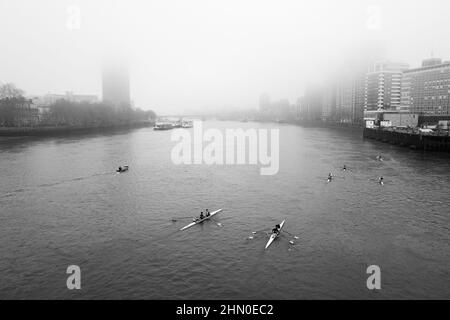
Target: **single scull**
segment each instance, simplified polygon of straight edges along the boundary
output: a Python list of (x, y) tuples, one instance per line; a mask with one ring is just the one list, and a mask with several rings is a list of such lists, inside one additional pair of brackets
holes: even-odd
[[(272, 233), (269, 240), (268, 241), (265, 248), (266, 249), (271, 245), (274, 240), (278, 237), (279, 233)], [(284, 219), (280, 224), (279, 232), (281, 232), (282, 227), (283, 228), (285, 221)]]

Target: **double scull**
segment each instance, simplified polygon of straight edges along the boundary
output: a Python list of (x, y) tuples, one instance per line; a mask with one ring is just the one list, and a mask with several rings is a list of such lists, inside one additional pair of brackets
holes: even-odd
[(184, 227), (179, 230), (182, 231), (183, 231), (197, 224), (199, 224), (211, 218), (215, 215), (221, 212), (223, 210), (221, 209), (215, 211), (210, 213), (210, 215), (200, 220), (197, 220)]

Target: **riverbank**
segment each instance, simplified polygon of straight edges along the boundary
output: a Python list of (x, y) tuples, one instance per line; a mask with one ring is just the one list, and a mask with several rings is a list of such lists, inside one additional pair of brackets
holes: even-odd
[(371, 139), (398, 146), (409, 147), (410, 149), (426, 151), (450, 152), (450, 136), (424, 134), (414, 131), (401, 131), (381, 129), (372, 129), (353, 124), (324, 122), (318, 121), (310, 121), (293, 120), (289, 121), (277, 122), (282, 123), (298, 125), (303, 127), (318, 128), (341, 129), (349, 130), (358, 134), (361, 134), (364, 139)]
[(35, 127), (0, 127), (0, 137), (11, 137), (34, 136), (50, 136), (54, 135), (67, 133), (86, 132), (97, 132), (113, 130), (120, 129), (135, 128), (152, 127), (155, 123), (152, 121), (142, 121), (138, 122), (112, 125), (98, 126), (57, 126)]
[(450, 152), (450, 136), (424, 134), (414, 131), (401, 131), (381, 129), (364, 128), (360, 126), (352, 124), (343, 124), (320, 122), (291, 121), (291, 123), (306, 127), (318, 127), (322, 128), (345, 129), (361, 133), (363, 138), (375, 140), (394, 145), (405, 147), (409, 147), (410, 149), (426, 151)]
[[(249, 120), (252, 121), (264, 123), (270, 123), (287, 124), (298, 125), (303, 127), (320, 128), (331, 128), (348, 129), (360, 131), (362, 134), (363, 126), (350, 123), (337, 123), (333, 122), (313, 121), (307, 121), (294, 119), (292, 120), (268, 120), (257, 119), (253, 120)], [(232, 121), (240, 121), (235, 119)]]
[(363, 137), (391, 144), (407, 147), (418, 150), (429, 151), (450, 152), (450, 136), (446, 136), (432, 135), (409, 132), (405, 132), (388, 130), (365, 128), (363, 132)]
[(354, 130), (360, 132), (361, 134), (363, 130), (362, 126), (350, 123), (340, 123), (332, 122), (314, 121), (310, 121), (294, 120), (290, 122), (288, 123), (290, 123), (298, 125), (304, 127), (328, 128), (339, 129), (343, 129)]

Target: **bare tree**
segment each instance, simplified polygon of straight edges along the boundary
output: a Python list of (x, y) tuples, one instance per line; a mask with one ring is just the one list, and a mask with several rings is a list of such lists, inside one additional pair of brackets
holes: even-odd
[(12, 83), (5, 83), (7, 84), (0, 85), (0, 99), (7, 98), (16, 98), (21, 97), (24, 95), (24, 91), (22, 89), (18, 88)]

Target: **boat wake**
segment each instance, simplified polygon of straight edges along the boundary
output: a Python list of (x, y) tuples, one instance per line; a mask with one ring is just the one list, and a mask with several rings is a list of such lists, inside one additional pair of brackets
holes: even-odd
[(72, 182), (82, 181), (101, 176), (111, 175), (111, 171), (106, 173), (102, 173), (90, 175), (91, 176), (80, 177), (64, 180), (54, 182), (50, 183), (40, 184), (32, 187), (22, 188), (10, 191), (8, 191), (2, 194), (0, 194), (0, 199), (5, 198), (12, 197), (25, 192), (29, 192), (33, 191), (38, 188), (44, 188), (57, 186)]

